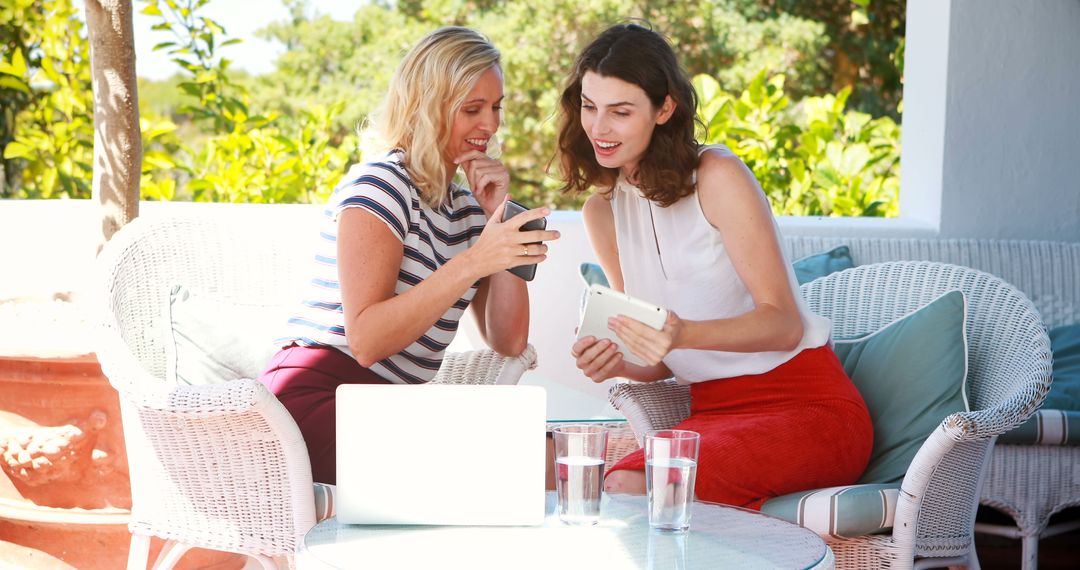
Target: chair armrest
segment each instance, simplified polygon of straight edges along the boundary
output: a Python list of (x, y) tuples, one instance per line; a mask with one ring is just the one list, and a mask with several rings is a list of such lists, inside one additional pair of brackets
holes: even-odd
[(518, 383), (524, 372), (535, 368), (537, 362), (536, 349), (529, 343), (523, 352), (515, 357), (507, 357), (489, 349), (444, 354), (443, 364), (431, 383), (442, 384), (468, 384), (513, 385)]
[(904, 476), (894, 518), (893, 538), (904, 560), (915, 555), (918, 541), (917, 533), (920, 522), (920, 513), (924, 513), (923, 503), (930, 496), (938, 503), (947, 502), (946, 509), (968, 514), (972, 524), (987, 463), (997, 437), (1025, 421), (1042, 402), (1047, 391), (1048, 382), (1038, 371), (1007, 399), (989, 409), (949, 414), (929, 436), (917, 452)]
[(681, 385), (672, 379), (645, 383), (633, 382), (619, 382), (609, 389), (609, 402), (625, 416), (638, 442), (639, 446), (643, 445), (644, 435), (650, 431), (672, 428), (690, 415), (690, 389), (688, 385)]
[[(294, 553), (303, 536), (316, 522), (314, 489), (305, 441), (290, 414), (268, 390), (256, 380), (244, 379), (209, 385), (170, 385), (161, 381), (131, 384), (119, 391), (132, 487), (132, 510), (130, 527), (133, 532), (154, 534), (164, 527), (198, 547), (274, 556)], [(281, 532), (265, 532), (266, 528), (280, 528)]]

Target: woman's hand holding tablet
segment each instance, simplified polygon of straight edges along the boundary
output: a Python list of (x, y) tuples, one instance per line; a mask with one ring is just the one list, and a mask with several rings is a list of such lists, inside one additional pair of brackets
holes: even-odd
[(629, 351), (623, 342), (608, 326), (608, 319), (621, 315), (637, 320), (657, 330), (661, 330), (668, 316), (666, 309), (604, 286), (594, 284), (589, 287), (584, 314), (578, 330), (577, 339), (592, 336), (598, 340), (606, 339), (615, 344), (626, 362), (640, 366), (647, 365), (638, 356)]

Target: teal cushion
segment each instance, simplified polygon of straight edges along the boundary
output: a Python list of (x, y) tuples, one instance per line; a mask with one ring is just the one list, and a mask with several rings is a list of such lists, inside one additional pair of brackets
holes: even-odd
[(1055, 328), (1049, 331), (1053, 357), (1052, 374), (1053, 379), (1050, 390), (1040, 410), (1021, 426), (999, 437), (999, 443), (1015, 444), (1062, 445), (1080, 445), (1080, 324), (1072, 324)]
[(1023, 424), (1016, 428), (999, 436), (998, 440), (999, 444), (1080, 446), (1080, 410), (1040, 409)]
[(950, 291), (917, 310), (864, 337), (835, 341), (834, 350), (866, 402), (874, 428), (874, 445), (869, 463), (858, 483), (897, 483), (901, 481), (916, 452), (928, 436), (950, 413), (968, 410), (964, 386), (967, 369), (967, 358), (965, 328), (965, 301), (962, 291)]
[(854, 267), (849, 247), (844, 245), (828, 251), (804, 257), (793, 262), (792, 264), (797, 281), (801, 285), (832, 273)]
[(607, 287), (611, 287), (601, 266), (595, 263), (585, 262), (579, 265), (580, 274), (587, 287), (593, 284), (599, 284)]
[(216, 295), (193, 291), (179, 284), (169, 290), (165, 337), (166, 379), (175, 384), (196, 385), (218, 383), (241, 378), (256, 378), (262, 371), (276, 349), (273, 343), (274, 333), (285, 320), (285, 311), (283, 307), (234, 302)]
[(590, 285), (597, 284), (607, 287), (611, 287), (602, 268), (599, 264), (587, 262), (582, 262), (579, 267), (580, 274), (585, 286), (582, 291), (579, 303), (579, 322), (583, 315), (588, 296), (588, 289)]
[(854, 537), (881, 532), (892, 529), (900, 484), (866, 484), (813, 490), (794, 493), (771, 499), (762, 504), (761, 512), (806, 527), (824, 537)]
[(1051, 409), (1080, 411), (1080, 324), (1072, 324), (1055, 328), (1049, 331), (1053, 357), (1052, 374), (1053, 379), (1050, 390), (1043, 405), (1043, 409)]

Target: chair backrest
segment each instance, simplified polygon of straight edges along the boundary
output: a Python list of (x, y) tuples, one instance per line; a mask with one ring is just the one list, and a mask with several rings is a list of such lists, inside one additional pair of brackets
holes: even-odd
[(854, 263), (860, 265), (903, 260), (933, 261), (969, 267), (995, 275), (1023, 292), (1032, 301), (1047, 327), (1054, 327), (1080, 321), (1080, 243), (1027, 240), (910, 238), (880, 237), (834, 237), (784, 236), (784, 249), (792, 260), (842, 245), (849, 246)]
[(971, 543), (971, 533), (981, 477), (994, 437), (1021, 424), (1038, 408), (1050, 386), (1050, 345), (1042, 322), (1031, 302), (1017, 289), (993, 275), (965, 267), (940, 263), (900, 261), (865, 265), (835, 273), (802, 286), (802, 291), (811, 310), (832, 319), (835, 338), (849, 338), (870, 333), (926, 304), (949, 290), (962, 290), (967, 304), (965, 325), (968, 345), (968, 367), (967, 388), (971, 412), (960, 414), (965, 422), (972, 422), (976, 438), (958, 443), (933, 473), (918, 518), (916, 554), (928, 555), (962, 554)]
[(165, 312), (171, 287), (181, 285), (216, 294), (221, 298), (257, 304), (282, 304), (293, 300), (299, 286), (297, 276), (306, 267), (305, 242), (312, 234), (306, 220), (281, 219), (258, 225), (238, 226), (225, 208), (206, 215), (138, 218), (123, 228), (104, 247), (96, 263), (102, 326), (98, 357), (112, 384), (119, 389), (132, 490), (131, 531), (206, 548), (270, 556), (291, 555), (315, 519), (310, 463), (302, 435), (286, 409), (256, 380), (240, 380), (210, 385), (171, 385), (165, 381), (164, 333), (169, 321)]
[[(314, 209), (293, 209), (258, 218), (262, 223), (240, 223), (236, 220), (254, 220), (251, 216), (232, 216), (230, 207), (193, 214), (137, 218), (117, 232), (98, 256), (98, 274), (103, 282), (98, 284), (107, 297), (106, 315), (111, 315), (117, 331), (146, 370), (156, 378), (165, 378), (165, 327), (169, 326), (165, 313), (171, 287), (182, 285), (228, 300), (261, 305), (283, 304), (296, 300), (301, 281), (299, 274), (310, 265), (310, 241), (315, 234), (312, 230), (318, 211)], [(282, 214), (292, 214), (294, 220)]]

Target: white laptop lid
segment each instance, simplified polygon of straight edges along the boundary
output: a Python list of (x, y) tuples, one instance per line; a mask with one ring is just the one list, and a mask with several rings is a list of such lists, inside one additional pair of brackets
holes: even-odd
[(539, 525), (545, 517), (545, 443), (546, 395), (541, 386), (412, 385), (370, 385), (350, 384), (338, 386), (336, 399), (337, 515), (339, 522), (349, 524), (517, 525)]

